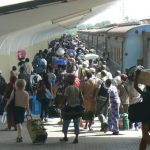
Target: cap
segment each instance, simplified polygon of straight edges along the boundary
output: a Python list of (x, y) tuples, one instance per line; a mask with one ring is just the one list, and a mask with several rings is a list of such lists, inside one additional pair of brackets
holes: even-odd
[(91, 68), (88, 70), (92, 73), (95, 73), (96, 72), (95, 68)]

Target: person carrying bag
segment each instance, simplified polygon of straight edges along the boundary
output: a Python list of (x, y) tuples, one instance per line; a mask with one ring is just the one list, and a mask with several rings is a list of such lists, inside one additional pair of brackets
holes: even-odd
[(140, 73), (143, 68), (139, 68), (141, 69), (137, 69), (135, 77), (134, 88), (140, 93), (142, 98), (143, 98), (143, 101), (141, 102), (139, 102), (135, 104), (130, 105), (129, 108), (128, 113), (129, 111), (129, 119), (132, 121), (138, 121), (142, 122), (142, 138), (140, 143), (139, 150), (146, 150), (147, 144), (149, 144), (150, 142), (150, 134), (149, 136), (150, 128), (150, 110), (149, 112), (150, 104), (150, 87), (149, 85), (145, 85), (145, 90), (142, 91), (138, 86), (138, 80)]
[(73, 85), (74, 84), (75, 76), (72, 74), (70, 74), (69, 76), (68, 74), (67, 81), (69, 85), (65, 90), (65, 94), (64, 94), (66, 98), (66, 102), (64, 107), (62, 111), (63, 125), (63, 130), (64, 136), (61, 140), (60, 138), (61, 143), (63, 140), (64, 142), (68, 141), (67, 132), (68, 134), (68, 128), (71, 121), (71, 119), (73, 119), (75, 131), (75, 137), (73, 141), (74, 144), (78, 143), (79, 128), (80, 117), (83, 111), (82, 106), (82, 101), (83, 101), (81, 92), (79, 88)]

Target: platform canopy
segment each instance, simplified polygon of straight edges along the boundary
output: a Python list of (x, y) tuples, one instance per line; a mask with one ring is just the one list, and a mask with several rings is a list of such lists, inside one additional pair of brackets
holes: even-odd
[(0, 53), (9, 53), (12, 51), (16, 51), (19, 49), (27, 47), (43, 41), (49, 41), (57, 37), (63, 33), (67, 30), (76, 27), (80, 23), (99, 13), (104, 11), (107, 8), (112, 5), (119, 0), (19, 0), (15, 3), (6, 3), (6, 1), (15, 2), (15, 0), (4, 0), (5, 3), (0, 2)]

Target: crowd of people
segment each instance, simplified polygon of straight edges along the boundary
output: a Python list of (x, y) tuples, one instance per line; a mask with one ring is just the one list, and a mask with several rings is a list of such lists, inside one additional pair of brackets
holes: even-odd
[[(69, 124), (72, 118), (74, 120), (75, 128), (75, 138), (73, 143), (78, 143), (79, 126), (92, 131), (93, 129), (94, 119), (96, 115), (100, 122), (100, 131), (106, 133), (107, 131), (111, 131), (113, 135), (118, 135), (120, 128), (120, 114), (128, 114), (128, 108), (131, 104), (136, 103), (142, 100), (140, 91), (139, 93), (134, 87), (134, 72), (122, 72), (118, 70), (112, 75), (107, 64), (107, 59), (101, 56), (94, 58), (86, 58), (86, 54), (95, 54), (96, 50), (92, 49), (88, 50), (83, 42), (81, 42), (77, 35), (75, 36), (64, 34), (61, 38), (53, 40), (49, 44), (49, 49), (39, 50), (39, 51), (31, 62), (28, 57), (19, 61), (18, 66), (19, 74), (17, 71), (17, 67), (13, 65), (10, 75), (10, 79), (9, 83), (5, 85), (5, 90), (1, 94), (6, 103), (5, 111), (7, 106), (13, 97), (14, 92), (15, 93), (16, 101), (15, 106), (17, 107), (16, 111), (22, 112), (19, 117), (19, 120), (13, 119), (13, 113), (8, 111), (7, 118), (8, 130), (10, 130), (12, 126), (19, 131), (17, 139), (18, 142), (22, 141), (21, 128), (21, 123), (23, 123), (23, 114), (26, 107), (29, 112), (29, 107), (32, 109), (32, 106), (28, 106), (29, 104), (29, 96), (36, 95), (41, 104), (41, 113), (40, 115), (41, 121), (47, 121), (48, 113), (48, 108), (53, 101), (57, 106), (63, 113), (63, 108), (67, 106), (73, 109), (77, 106), (83, 106), (84, 110), (83, 115), (71, 118), (60, 116), (60, 120), (63, 125), (64, 138), (60, 139), (60, 141), (68, 141), (67, 133)], [(130, 129), (134, 128), (137, 130), (142, 127), (140, 122), (129, 122)], [(57, 101), (57, 96), (61, 94), (61, 100)], [(144, 87), (142, 84), (139, 88), (143, 91)], [(14, 118), (18, 118), (18, 115), (14, 115)], [(81, 111), (77, 109), (76, 112)], [(25, 96), (20, 96), (20, 94)]]

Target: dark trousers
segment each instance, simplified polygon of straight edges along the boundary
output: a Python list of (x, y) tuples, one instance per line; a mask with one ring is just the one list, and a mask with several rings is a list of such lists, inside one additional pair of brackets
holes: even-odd
[(150, 144), (150, 134), (149, 136), (150, 128), (150, 124), (146, 124), (142, 123), (142, 138), (140, 144), (139, 150), (146, 150), (147, 144)]
[(44, 117), (45, 118), (45, 120), (48, 114), (48, 111), (49, 103), (46, 99), (42, 99), (41, 102), (41, 112), (40, 117), (42, 121)]

